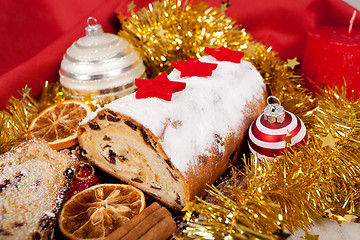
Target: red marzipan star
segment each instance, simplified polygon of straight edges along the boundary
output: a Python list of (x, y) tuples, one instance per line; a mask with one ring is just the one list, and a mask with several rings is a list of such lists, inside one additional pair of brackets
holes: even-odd
[(235, 51), (224, 47), (223, 46), (219, 48), (211, 48), (205, 47), (205, 53), (210, 55), (217, 59), (219, 61), (227, 61), (236, 63), (240, 63), (241, 62), (241, 58), (244, 56), (244, 52)]
[(151, 97), (156, 97), (169, 101), (171, 101), (172, 95), (172, 93), (180, 91), (185, 89), (186, 85), (186, 83), (180, 82), (170, 81), (167, 76), (168, 75), (164, 72), (157, 77), (153, 79), (135, 79), (135, 84), (138, 88), (138, 89), (135, 94), (136, 99), (146, 98)]
[(195, 58), (191, 58), (186, 61), (172, 61), (171, 66), (175, 68), (181, 72), (180, 78), (187, 77), (195, 76), (204, 77), (211, 76), (214, 69), (216, 69), (217, 65), (218, 64), (201, 62), (197, 59)]

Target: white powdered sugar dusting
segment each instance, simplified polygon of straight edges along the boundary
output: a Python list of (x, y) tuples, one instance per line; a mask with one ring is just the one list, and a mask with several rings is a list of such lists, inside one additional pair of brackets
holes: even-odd
[[(263, 92), (265, 85), (261, 76), (254, 66), (249, 62), (242, 60), (240, 64), (224, 61), (218, 61), (210, 56), (204, 56), (199, 61), (219, 64), (210, 77), (194, 77), (180, 78), (180, 72), (174, 69), (168, 78), (172, 81), (186, 82), (186, 88), (182, 91), (174, 93), (171, 101), (155, 98), (135, 99), (135, 93), (116, 100), (103, 107), (130, 117), (144, 126), (160, 139), (163, 149), (174, 165), (179, 171), (186, 172), (189, 167), (196, 165), (200, 155), (206, 155), (215, 143), (216, 135), (221, 140), (230, 134), (241, 125), (247, 110), (244, 110), (246, 103)], [(81, 124), (88, 122), (96, 116), (96, 111), (84, 119)]]
[(59, 153), (52, 149), (43, 141), (33, 140), (29, 140), (16, 148), (0, 156), (0, 229), (10, 234), (17, 232), (16, 237), (24, 233), (24, 240), (31, 232), (38, 231), (45, 231), (51, 224), (55, 223), (56, 215), (64, 196), (59, 200), (59, 194), (66, 191), (63, 173), (67, 169), (67, 164), (65, 154)]

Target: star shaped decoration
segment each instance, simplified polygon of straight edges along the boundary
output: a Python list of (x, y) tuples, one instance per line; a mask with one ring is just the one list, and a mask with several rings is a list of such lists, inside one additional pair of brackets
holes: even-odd
[(284, 138), (285, 143), (285, 147), (291, 146), (292, 144), (291, 145), (291, 140), (293, 136), (293, 135), (291, 132), (290, 134), (288, 130)]
[(132, 12), (130, 13), (134, 14), (134, 10), (136, 6), (133, 0), (128, 6), (128, 12)]
[(337, 209), (336, 214), (334, 214), (332, 213), (333, 209), (328, 209), (324, 211), (327, 213), (327, 217), (331, 220), (337, 221), (336, 222), (341, 226), (342, 222), (346, 221), (346, 222), (350, 223), (354, 220), (358, 218), (358, 216), (354, 215), (351, 209), (347, 211), (344, 209)]
[(162, 38), (163, 40), (165, 36), (165, 32), (168, 32), (161, 27), (163, 26), (159, 26), (156, 30), (156, 35)]
[(172, 67), (180, 71), (181, 73), (180, 78), (186, 77), (197, 76), (204, 77), (211, 76), (214, 69), (215, 70), (217, 66), (218, 65), (214, 63), (210, 63), (202, 62), (195, 58), (190, 58), (189, 60), (185, 61), (173, 61), (171, 64)]
[(189, 211), (193, 211), (194, 205), (196, 204), (196, 200), (191, 200), (193, 201), (186, 201), (185, 207), (181, 210), (182, 212)]
[(333, 134), (328, 133), (325, 137), (320, 137), (321, 141), (322, 141), (322, 143), (321, 147), (330, 146), (328, 147), (335, 148), (335, 144), (337, 143), (339, 139), (334, 138), (332, 135)]
[[(344, 208), (336, 208), (336, 210), (332, 211), (335, 213), (332, 216), (332, 220), (334, 220), (340, 225), (343, 223), (341, 222), (348, 221), (347, 219), (351, 218), (350, 215), (352, 215), (352, 211), (350, 210), (348, 211)], [(346, 218), (344, 217), (347, 216)]]
[(297, 57), (296, 57), (292, 59), (287, 59), (287, 66), (288, 66), (293, 69), (296, 67), (294, 66), (301, 64), (297, 61)]
[(229, 0), (225, 0), (227, 1), (221, 1), (220, 12), (223, 13), (231, 6), (229, 2)]
[(30, 88), (26, 85), (24, 89), (22, 91), (23, 95), (29, 97), (30, 97), (30, 94), (31, 88)]
[(235, 51), (224, 47), (223, 45), (222, 47), (218, 48), (211, 48), (205, 47), (205, 53), (210, 55), (212, 56), (219, 61), (227, 61), (236, 63), (240, 63), (241, 62), (241, 58), (244, 56), (244, 52)]
[(310, 234), (305, 228), (304, 232), (305, 230), (305, 236), (300, 237), (304, 239), (307, 240), (317, 240), (319, 239), (319, 235), (314, 235)]
[(232, 6), (229, 4), (229, 0), (225, 0), (227, 1), (222, 1), (221, 3), (220, 12), (223, 13), (226, 11), (229, 6)]
[(344, 216), (344, 220), (345, 219), (347, 223), (351, 223), (353, 219), (354, 220), (358, 218), (358, 217), (352, 214), (347, 214)]
[(146, 98), (151, 97), (155, 97), (163, 99), (167, 101), (171, 101), (172, 97), (172, 93), (180, 91), (185, 89), (186, 85), (186, 83), (182, 82), (170, 81), (167, 76), (168, 75), (164, 72), (157, 77), (153, 79), (135, 79), (135, 84), (138, 88), (138, 89), (135, 94), (136, 99)]

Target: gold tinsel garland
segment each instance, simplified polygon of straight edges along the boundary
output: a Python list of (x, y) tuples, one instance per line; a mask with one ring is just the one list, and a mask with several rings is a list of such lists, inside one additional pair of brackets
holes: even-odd
[(0, 111), (0, 131), (1, 135), (0, 142), (0, 154), (4, 153), (9, 150), (23, 142), (29, 139), (28, 128), (32, 120), (43, 110), (50, 105), (63, 100), (62, 93), (59, 89), (59, 84), (50, 84), (46, 82), (40, 97), (37, 100), (30, 96), (31, 89), (26, 86), (20, 93), (22, 97), (20, 100), (12, 96), (9, 100), (9, 104), (6, 110)]
[[(202, 199), (192, 202), (188, 202), (184, 210), (188, 226), (185, 231), (188, 239), (200, 238), (207, 239), (275, 239), (285, 231), (311, 227), (314, 218), (326, 216), (341, 222), (353, 218), (359, 199), (360, 177), (360, 128), (360, 107), (359, 100), (348, 100), (344, 89), (324, 90), (322, 95), (314, 98), (302, 84), (302, 77), (291, 69), (285, 61), (277, 57), (275, 52), (256, 41), (243, 29), (219, 9), (210, 7), (204, 2), (193, 3), (186, 0), (166, 0), (150, 4), (148, 8), (143, 8), (122, 23), (122, 29), (118, 34), (136, 46), (143, 58), (151, 78), (164, 71), (170, 72), (172, 60), (185, 60), (191, 57), (201, 57), (205, 46), (214, 47), (225, 46), (234, 50), (245, 51), (245, 59), (251, 61), (264, 78), (269, 90), (269, 94), (277, 96), (286, 110), (292, 112), (301, 118), (307, 127), (309, 135), (309, 144), (297, 152), (286, 151), (284, 155), (273, 160), (260, 162), (252, 155), (243, 158), (245, 171), (233, 170), (232, 185), (218, 187), (210, 186), (208, 197), (211, 201)], [(27, 129), (32, 119), (46, 106), (62, 100), (62, 91), (56, 86), (45, 85), (41, 98), (37, 101), (30, 97), (28, 88), (24, 89), (20, 100), (11, 97), (8, 111), (0, 111), (0, 129), (1, 133), (0, 148), (2, 153), (28, 139)], [(199, 217), (194, 218), (192, 213), (197, 213)]]
[(354, 214), (356, 205), (360, 203), (360, 197), (359, 193), (360, 187), (360, 108), (359, 100), (351, 101), (346, 98), (346, 92), (344, 88), (340, 89), (337, 88), (324, 90), (322, 96), (319, 96), (316, 109), (312, 113), (314, 122), (311, 131), (313, 135), (323, 141), (321, 149), (325, 149), (323, 153), (319, 157), (326, 159), (323, 166), (323, 173), (319, 173), (318, 177), (323, 177), (325, 182), (329, 188), (324, 190), (326, 199), (331, 203), (331, 210), (330, 214), (334, 219), (343, 220), (343, 216)]

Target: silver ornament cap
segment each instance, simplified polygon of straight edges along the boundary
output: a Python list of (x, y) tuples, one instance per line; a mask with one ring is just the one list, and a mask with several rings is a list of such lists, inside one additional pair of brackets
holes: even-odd
[[(284, 121), (285, 115), (285, 111), (283, 106), (281, 106), (281, 102), (280, 101), (277, 97), (273, 96), (269, 96), (267, 99), (267, 101), (268, 105), (265, 107), (264, 112), (264, 118), (271, 123), (281, 123)], [(275, 100), (279, 102), (277, 103), (270, 103), (269, 101), (270, 99), (274, 99)]]
[[(87, 21), (88, 26), (85, 29), (86, 36), (95, 36), (99, 34), (103, 33), (102, 26), (99, 24), (98, 24), (96, 19), (92, 17), (89, 17)], [(91, 24), (91, 21), (95, 22), (93, 23), (95, 24)]]
[(88, 26), (85, 29), (86, 36), (83, 37), (74, 42), (67, 50), (63, 57), (59, 71), (60, 81), (65, 95), (69, 98), (83, 100), (86, 98), (97, 99), (111, 98), (113, 99), (132, 93), (136, 88), (135, 83), (135, 78), (146, 78), (145, 67), (139, 54), (129, 42), (122, 38), (114, 34), (104, 33), (101, 26), (94, 17), (89, 17), (87, 21)]

